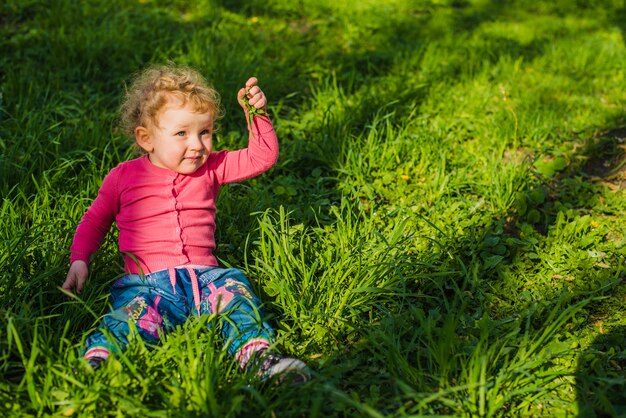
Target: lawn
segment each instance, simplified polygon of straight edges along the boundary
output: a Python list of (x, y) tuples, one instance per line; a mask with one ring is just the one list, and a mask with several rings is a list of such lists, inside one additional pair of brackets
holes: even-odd
[[(623, 0), (490, 0), (138, 0), (3, 0), (0, 9), (0, 416), (225, 417), (229, 416), (396, 417), (626, 416), (626, 5)], [(217, 256), (223, 265), (240, 267), (252, 281), (278, 334), (278, 349), (305, 360), (315, 372), (312, 381), (300, 386), (271, 386), (243, 373), (222, 349), (216, 316), (193, 319), (152, 348), (137, 339), (94, 373), (80, 359), (85, 338), (107, 310), (107, 289), (122, 270), (113, 230), (92, 262), (89, 280), (81, 298), (69, 298), (58, 289), (65, 279), (73, 232), (109, 169), (136, 155), (131, 143), (118, 126), (118, 108), (127, 80), (150, 62), (187, 64), (201, 71), (221, 94), (225, 116), (219, 123), (215, 148), (237, 149), (247, 143), (246, 123), (235, 94), (249, 76), (255, 75), (266, 93), (282, 151), (277, 165), (262, 176), (223, 188), (218, 203)]]

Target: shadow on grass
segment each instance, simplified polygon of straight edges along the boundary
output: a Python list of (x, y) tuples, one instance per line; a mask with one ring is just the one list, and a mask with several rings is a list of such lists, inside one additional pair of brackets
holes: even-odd
[(588, 348), (581, 353), (578, 360), (576, 375), (576, 393), (580, 417), (588, 418), (597, 417), (621, 417), (626, 416), (626, 326), (619, 326), (604, 333), (600, 333)]
[(623, 42), (626, 43), (626, 7), (623, 7), (615, 11), (613, 23), (617, 25), (620, 29), (621, 29)]
[(602, 183), (614, 191), (626, 189), (626, 126), (620, 128), (612, 129), (596, 138), (594, 142), (590, 145), (593, 151), (584, 165), (582, 171), (593, 180)]

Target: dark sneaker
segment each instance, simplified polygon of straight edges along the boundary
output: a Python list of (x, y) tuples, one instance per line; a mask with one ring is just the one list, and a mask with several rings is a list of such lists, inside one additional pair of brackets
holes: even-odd
[(277, 384), (288, 382), (295, 385), (304, 383), (310, 379), (310, 371), (307, 366), (303, 361), (294, 358), (284, 357), (276, 354), (264, 352), (259, 352), (253, 364), (260, 364), (257, 374), (262, 381), (273, 381)]
[(99, 369), (102, 365), (102, 364), (106, 359), (101, 357), (95, 356), (87, 359), (87, 361), (89, 365), (94, 370), (95, 370)]
[(79, 376), (85, 373), (85, 372), (90, 373), (100, 368), (102, 364), (106, 359), (98, 356), (93, 357), (85, 358), (84, 359), (89, 367), (84, 367), (84, 362), (80, 368), (76, 367), (71, 368), (75, 376)]

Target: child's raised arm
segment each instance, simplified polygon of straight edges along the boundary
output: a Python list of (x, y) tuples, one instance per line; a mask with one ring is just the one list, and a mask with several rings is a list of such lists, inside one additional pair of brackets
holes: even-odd
[(213, 158), (209, 162), (209, 168), (215, 170), (219, 182), (223, 184), (241, 181), (254, 177), (268, 170), (277, 162), (279, 149), (276, 134), (265, 108), (268, 102), (265, 94), (258, 85), (257, 77), (251, 77), (246, 81), (246, 86), (238, 91), (237, 98), (247, 118), (249, 134), (249, 139), (247, 148), (227, 152), (223, 150), (213, 154)]

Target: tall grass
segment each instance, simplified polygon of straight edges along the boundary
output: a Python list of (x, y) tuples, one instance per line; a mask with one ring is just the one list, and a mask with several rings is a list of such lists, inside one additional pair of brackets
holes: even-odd
[[(569, 1), (298, 1), (149, 0), (134, 2), (8, 0), (0, 4), (0, 414), (4, 416), (320, 416), (618, 416), (626, 409), (623, 344), (625, 273), (624, 113), (625, 7), (623, 0)], [(279, 136), (281, 155), (277, 166), (263, 176), (222, 189), (218, 205), (217, 255), (223, 264), (243, 268), (264, 301), (268, 319), (277, 331), (277, 349), (306, 360), (314, 371), (312, 381), (299, 387), (265, 385), (242, 371), (223, 349), (217, 316), (194, 318), (152, 348), (136, 338), (95, 374), (79, 358), (86, 337), (107, 310), (107, 288), (121, 272), (113, 230), (93, 261), (86, 289), (78, 299), (61, 293), (74, 229), (111, 167), (134, 156), (130, 141), (117, 129), (117, 109), (126, 79), (149, 63), (169, 61), (196, 66), (222, 94), (226, 115), (217, 130), (216, 148), (235, 148), (246, 144), (245, 122), (234, 94), (250, 75), (257, 76), (270, 101), (269, 110)]]

